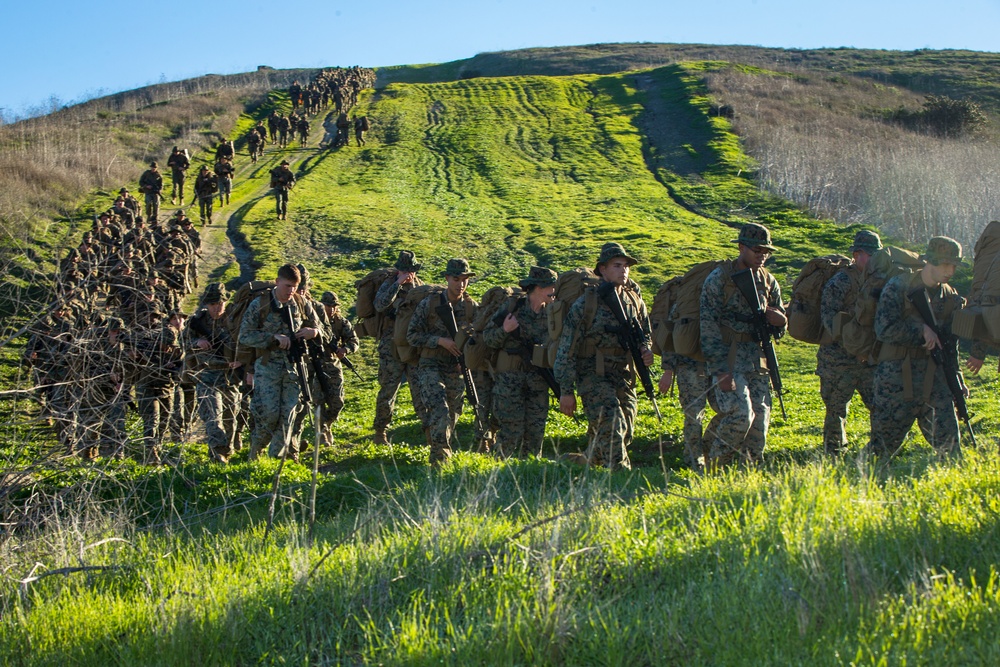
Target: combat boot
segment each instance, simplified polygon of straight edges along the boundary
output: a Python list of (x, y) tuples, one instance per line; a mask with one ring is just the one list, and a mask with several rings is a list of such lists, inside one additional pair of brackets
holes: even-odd
[(385, 428), (375, 430), (373, 437), (373, 442), (376, 444), (386, 445), (389, 444)]

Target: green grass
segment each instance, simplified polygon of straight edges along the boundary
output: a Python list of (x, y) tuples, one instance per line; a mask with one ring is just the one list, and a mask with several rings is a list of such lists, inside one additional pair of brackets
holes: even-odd
[[(864, 458), (868, 413), (856, 404), (849, 420), (850, 454), (833, 461), (819, 455), (823, 412), (812, 347), (787, 340), (779, 344), (789, 418), (774, 414), (765, 466), (701, 478), (680, 468), (681, 418), (675, 396), (661, 398), (662, 427), (642, 396), (631, 471), (583, 470), (558, 458), (583, 447), (585, 426), (551, 412), (543, 458), (505, 462), (463, 451), (440, 470), (432, 470), (405, 388), (398, 400), (392, 446), (375, 446), (369, 439), (376, 385), (347, 377), (348, 404), (335, 430), (337, 446), (324, 452), (314, 544), (305, 537), (310, 472), (303, 464), (285, 465), (273, 533), (264, 538), (274, 461), (211, 465), (202, 444), (171, 452), (181, 463), (154, 470), (128, 462), (76, 465), (24, 492), (59, 500), (47, 523), (0, 541), (6, 576), (0, 587), (0, 650), (9, 664), (775, 664), (995, 664), (1000, 656), (993, 637), (1000, 628), (997, 433), (996, 370), (969, 380), (980, 448), (959, 461), (938, 461), (916, 435), (891, 465)], [(855, 229), (809, 218), (793, 206), (758, 192), (750, 162), (725, 119), (712, 117), (699, 73), (718, 64), (692, 63), (627, 74), (477, 78), (441, 83), (395, 84), (362, 98), (358, 110), (376, 121), (367, 148), (270, 152), (233, 194), (243, 202), (234, 232), (245, 237), (262, 278), (286, 261), (305, 261), (319, 290), (334, 289), (349, 303), (354, 280), (413, 248), (432, 281), (451, 256), (467, 256), (480, 276), (471, 292), (517, 281), (533, 263), (560, 269), (592, 265), (603, 241), (618, 241), (642, 260), (634, 272), (649, 302), (661, 281), (704, 259), (732, 255), (736, 227), (750, 220), (768, 224), (779, 248), (772, 266), (786, 290), (805, 260), (847, 247)], [(286, 222), (276, 221), (261, 179), (283, 154), (294, 156), (299, 177)], [(66, 573), (19, 585), (29, 575), (86, 564), (114, 569)], [(363, 375), (374, 379), (376, 367), (370, 340), (356, 357)], [(458, 431), (460, 442), (471, 444), (471, 415), (464, 415)], [(266, 110), (258, 108), (238, 121), (236, 136)]]

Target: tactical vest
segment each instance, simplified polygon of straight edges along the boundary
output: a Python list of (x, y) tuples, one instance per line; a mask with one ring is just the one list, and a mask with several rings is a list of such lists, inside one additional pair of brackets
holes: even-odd
[[(634, 365), (630, 354), (616, 339), (613, 344), (607, 345), (606, 332), (595, 331), (593, 324), (600, 306), (596, 287), (590, 287), (584, 293), (584, 308), (581, 320), (582, 327), (578, 329), (574, 336), (579, 336), (577, 356), (584, 359), (594, 358), (596, 374), (604, 378), (609, 369), (618, 368), (627, 378), (634, 378)], [(621, 291), (623, 308), (627, 318), (639, 318), (642, 311), (642, 302), (640, 294), (627, 287)], [(580, 336), (581, 328), (584, 333)]]
[[(463, 306), (462, 316), (461, 320), (456, 312), (457, 333), (455, 337), (455, 343), (461, 351), (467, 339), (471, 324), (475, 314), (476, 304), (472, 297), (465, 293), (462, 298)], [(429, 309), (427, 322), (429, 330), (440, 328), (446, 329), (437, 311), (438, 305), (449, 304), (454, 310), (455, 306), (449, 303), (446, 291), (442, 291), (436, 297), (431, 295), (432, 303)], [(450, 360), (454, 359), (453, 355), (447, 350), (440, 347), (426, 348), (420, 348), (420, 358)]]

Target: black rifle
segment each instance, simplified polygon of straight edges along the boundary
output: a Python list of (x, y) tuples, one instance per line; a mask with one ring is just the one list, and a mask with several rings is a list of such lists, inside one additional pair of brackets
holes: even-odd
[(941, 346), (930, 351), (930, 356), (935, 366), (942, 368), (958, 417), (965, 423), (974, 447), (978, 446), (971, 425), (959, 364), (958, 338), (950, 332), (939, 326), (933, 313), (927, 292), (922, 286), (908, 293), (907, 298), (913, 305), (924, 324), (931, 328), (939, 340)]
[(323, 356), (322, 349), (322, 344), (315, 338), (305, 342), (311, 366), (318, 380), (324, 396), (330, 395), (331, 391), (328, 378), (323, 368), (322, 363)]
[(772, 326), (766, 321), (766, 304), (762, 302), (757, 285), (756, 276), (753, 270), (745, 269), (733, 273), (731, 277), (738, 290), (754, 312), (750, 319), (751, 335), (755, 343), (759, 345), (765, 358), (772, 387), (778, 398), (783, 418), (788, 419), (783, 402), (783, 385), (780, 375), (779, 365), (773, 343), (775, 336)]
[[(305, 371), (304, 358), (310, 356), (304, 340), (295, 337), (296, 332), (292, 320), (290, 311), (291, 301), (279, 309), (283, 319), (289, 330), (290, 347), (287, 352), (290, 359), (293, 363), (298, 377), (303, 403), (312, 404), (313, 400), (311, 389)], [(275, 298), (272, 294), (270, 298)]]
[[(466, 397), (473, 408), (476, 419), (479, 423), (482, 430), (486, 430), (488, 422), (480, 412), (480, 404), (478, 395), (471, 372), (466, 363), (464, 355), (460, 353), (457, 360), (461, 369), (466, 391)], [(452, 340), (456, 340), (458, 328), (453, 309), (449, 301), (446, 293), (441, 293), (441, 301), (436, 310)]]
[(363, 382), (365, 382), (365, 380), (360, 374), (351, 360), (345, 355), (340, 361), (344, 367), (351, 371), (357, 378)]
[(646, 395), (651, 400), (657, 419), (662, 422), (662, 417), (656, 402), (651, 374), (642, 357), (642, 349), (645, 338), (645, 334), (640, 324), (635, 317), (628, 317), (625, 312), (615, 284), (610, 282), (602, 282), (597, 289), (598, 296), (610, 309), (615, 319), (618, 323), (617, 332), (620, 343), (629, 353)]
[[(540, 367), (533, 364), (532, 345), (524, 340), (521, 335), (520, 325), (512, 334), (519, 341), (518, 352), (526, 367), (530, 369), (541, 377), (552, 391), (558, 401), (561, 396), (561, 391), (552, 369)], [(518, 311), (527, 299), (522, 296), (514, 305), (513, 310), (509, 312), (505, 309), (501, 309), (494, 318), (494, 323), (501, 328), (507, 315)]]

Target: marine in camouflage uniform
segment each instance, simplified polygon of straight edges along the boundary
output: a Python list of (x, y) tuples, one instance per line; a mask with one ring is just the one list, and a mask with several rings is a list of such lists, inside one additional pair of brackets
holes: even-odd
[(158, 171), (158, 165), (154, 160), (139, 178), (139, 190), (144, 193), (145, 203), (145, 213), (147, 220), (151, 223), (156, 222), (159, 211), (159, 206), (163, 181), (162, 176)]
[(403, 250), (395, 264), (396, 273), (385, 280), (379, 288), (374, 299), (374, 307), (383, 318), (382, 332), (378, 337), (377, 349), (379, 361), (378, 376), (379, 388), (373, 425), (374, 441), (379, 444), (387, 444), (388, 440), (386, 432), (391, 420), (398, 391), (405, 377), (410, 386), (411, 398), (415, 413), (422, 423), (426, 424), (426, 409), (417, 387), (416, 377), (420, 373), (416, 364), (405, 364), (400, 361), (394, 349), (393, 334), (396, 311), (414, 285), (417, 273), (422, 265), (416, 261), (414, 253)]
[(67, 357), (75, 342), (75, 327), (70, 306), (62, 303), (52, 311), (51, 315), (32, 329), (25, 351), (25, 360), (31, 367), (44, 409), (43, 413), (53, 420), (58, 440), (69, 454), (75, 453), (77, 442), (77, 411), (73, 404), (72, 391), (69, 382), (69, 369)]
[(218, 190), (218, 176), (214, 173), (210, 171), (207, 165), (202, 165), (194, 185), (194, 190), (199, 202), (199, 214), (202, 225), (211, 224), (212, 220), (214, 198), (215, 194)]
[(174, 146), (171, 153), (167, 161), (167, 166), (171, 169), (172, 181), (172, 203), (176, 203), (176, 198), (179, 197), (183, 202), (184, 196), (184, 186), (186, 178), (186, 172), (190, 165), (189, 157), (176, 146)]
[(495, 443), (498, 456), (524, 456), (531, 453), (540, 454), (549, 408), (549, 385), (531, 366), (531, 355), (534, 345), (544, 345), (549, 338), (545, 308), (554, 296), (554, 290), (557, 274), (549, 269), (535, 266), (530, 268), (528, 277), (518, 283), (527, 294), (500, 310), (483, 331), (483, 340), (488, 346), (499, 350), (492, 396), (492, 414), (499, 423)]
[(465, 386), (458, 360), (460, 349), (437, 310), (441, 305), (452, 309), (459, 332), (470, 327), (478, 304), (465, 292), (470, 279), (475, 276), (466, 259), (456, 258), (448, 261), (446, 270), (442, 274), (448, 282), (447, 291), (429, 296), (422, 300), (415, 309), (407, 331), (407, 340), (412, 347), (420, 349), (419, 373), (417, 380), (418, 388), (427, 411), (426, 427), (430, 446), (430, 463), (437, 466), (451, 457), (455, 426), (463, 408)]
[(746, 269), (754, 270), (759, 294), (766, 306), (766, 319), (775, 338), (782, 336), (787, 325), (778, 282), (762, 265), (775, 249), (772, 245), (769, 231), (761, 225), (750, 223), (742, 227), (736, 242), (739, 248), (739, 257), (720, 266), (710, 274), (703, 285), (700, 302), (701, 343), (708, 373), (713, 376), (713, 389), (719, 412), (718, 426), (710, 430), (709, 467), (713, 469), (740, 459), (748, 463), (760, 462), (764, 452), (771, 411), (771, 389), (767, 370), (759, 345), (752, 339), (750, 321), (756, 310), (739, 292), (732, 280), (733, 273)]
[[(309, 301), (297, 297), (293, 294), (301, 278), (298, 268), (290, 263), (279, 268), (276, 286), (262, 294), (248, 306), (243, 316), (238, 341), (240, 345), (255, 348), (260, 353), (255, 362), (251, 410), (255, 421), (251, 437), (250, 459), (255, 459), (266, 446), (271, 457), (297, 457), (298, 445), (293, 438), (293, 427), (297, 413), (303, 407), (300, 402), (300, 375), (289, 354), (292, 337), (306, 341), (322, 335), (321, 323)], [(286, 316), (291, 320), (291, 327), (286, 321)]]
[(322, 443), (328, 445), (333, 443), (332, 425), (338, 418), (344, 406), (344, 377), (341, 359), (357, 351), (360, 345), (358, 337), (349, 320), (340, 313), (340, 301), (335, 293), (328, 291), (322, 295), (320, 302), (322, 306), (321, 317), (324, 321), (324, 328), (329, 334), (328, 339), (321, 344), (322, 368), (327, 381), (325, 391), (318, 381), (313, 386), (314, 395), (318, 397), (322, 396), (323, 404), (320, 427)]
[(916, 273), (896, 276), (885, 285), (880, 296), (875, 318), (875, 333), (882, 345), (874, 380), (872, 450), (877, 455), (890, 456), (898, 452), (915, 419), (924, 436), (938, 454), (959, 454), (960, 440), (958, 419), (942, 368), (938, 368), (929, 356), (929, 350), (941, 346), (937, 336), (925, 325), (908, 299), (909, 293), (923, 289), (929, 298), (932, 312), (939, 326), (946, 331), (950, 328), (953, 313), (963, 307), (964, 301), (948, 283), (962, 259), (962, 245), (947, 237), (934, 237), (929, 242), (924, 267)]
[(180, 332), (168, 322), (160, 323), (161, 311), (148, 311), (146, 325), (132, 332), (127, 342), (134, 364), (136, 401), (143, 426), (144, 462), (155, 465), (160, 462), (161, 448), (173, 408), (173, 389), (182, 365), (182, 349), (180, 345)]
[[(611, 470), (631, 467), (627, 449), (632, 440), (637, 409), (636, 374), (630, 354), (622, 345), (617, 334), (620, 326), (609, 307), (598, 297), (597, 288), (589, 288), (570, 308), (565, 318), (553, 370), (561, 391), (560, 411), (571, 416), (576, 408), (575, 392), (579, 392), (589, 424), (586, 458), (593, 465), (605, 465)], [(617, 243), (605, 243), (602, 249), (595, 268), (603, 283), (613, 283), (627, 318), (638, 320), (643, 332), (643, 360), (648, 367), (653, 361), (648, 313), (640, 295), (629, 280), (629, 268), (638, 262)]]
[(869, 412), (872, 408), (874, 373), (874, 366), (849, 354), (832, 335), (835, 331), (834, 320), (839, 312), (849, 312), (855, 303), (866, 277), (869, 258), (883, 246), (877, 233), (867, 231), (858, 231), (850, 250), (853, 257), (853, 264), (837, 272), (824, 286), (821, 297), (820, 314), (824, 330), (824, 341), (818, 346), (816, 374), (820, 377), (821, 396), (826, 409), (823, 431), (824, 449), (829, 454), (839, 454), (846, 448), (847, 440), (845, 427), (849, 402), (856, 390)]
[(218, 462), (226, 464), (235, 451), (236, 430), (235, 426), (236, 412), (240, 398), (237, 383), (236, 370), (242, 363), (234, 360), (235, 346), (225, 320), (226, 292), (223, 283), (213, 283), (207, 287), (201, 299), (202, 307), (188, 322), (185, 332), (185, 344), (191, 361), (188, 365), (196, 380), (196, 390), (198, 414), (205, 425), (210, 458)]
[(83, 380), (81, 455), (85, 458), (106, 457), (123, 458), (125, 446), (125, 426), (128, 386), (125, 382), (127, 369), (124, 343), (125, 327), (121, 318), (109, 318), (103, 326), (96, 327), (88, 338), (85, 352), (87, 359)]
[(289, 168), (289, 161), (283, 160), (279, 166), (270, 172), (271, 177), (270, 186), (274, 192), (276, 203), (276, 212), (278, 219), (286, 219), (287, 215), (287, 210), (289, 195), (289, 191), (295, 186), (295, 179), (294, 175)]

